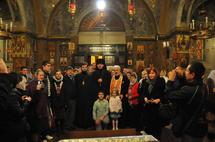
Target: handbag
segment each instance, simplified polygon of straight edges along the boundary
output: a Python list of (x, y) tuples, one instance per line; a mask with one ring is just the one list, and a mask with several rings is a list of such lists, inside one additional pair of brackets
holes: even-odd
[(159, 110), (159, 116), (162, 121), (170, 121), (174, 115), (175, 110), (173, 105), (172, 102), (171, 103), (168, 99), (166, 103), (160, 103)]

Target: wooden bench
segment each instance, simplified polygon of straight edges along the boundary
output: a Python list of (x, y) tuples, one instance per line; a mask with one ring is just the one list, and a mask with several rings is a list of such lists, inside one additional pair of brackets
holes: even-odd
[(104, 130), (96, 131), (98, 130), (93, 130), (87, 131), (89, 130), (79, 131), (73, 131), (67, 132), (64, 136), (63, 135), (64, 139), (69, 139), (86, 138), (93, 138), (106, 137), (123, 136), (131, 136), (138, 135), (135, 129), (120, 129), (118, 130)]

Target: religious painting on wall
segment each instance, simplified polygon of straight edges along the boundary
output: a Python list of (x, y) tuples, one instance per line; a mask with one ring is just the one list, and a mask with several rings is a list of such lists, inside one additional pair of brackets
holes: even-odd
[(190, 60), (189, 59), (190, 42), (190, 36), (188, 35), (176, 35), (175, 49), (172, 52), (172, 56), (173, 62), (175, 65), (176, 66), (180, 64), (188, 64)]
[(28, 38), (27, 37), (22, 35), (23, 36), (13, 36), (11, 40), (9, 40), (8, 45), (8, 56), (9, 54), (10, 58), (23, 57), (23, 58), (26, 57), (26, 58), (30, 57), (31, 51), (32, 41)]
[(133, 49), (133, 43), (131, 42), (127, 42), (127, 49), (128, 51), (132, 51)]
[(194, 61), (192, 60), (198, 60), (202, 61), (203, 59), (203, 47), (204, 45), (203, 40), (199, 39), (197, 40), (192, 40), (190, 50), (189, 49), (190, 56), (190, 60)]
[(145, 67), (144, 62), (145, 61), (136, 61), (136, 71), (139, 73), (143, 71), (144, 69), (144, 65)]
[(189, 52), (190, 40), (190, 36), (188, 35), (176, 35), (176, 46), (177, 52)]
[(130, 59), (128, 60), (128, 64), (130, 67), (133, 63), (132, 64), (132, 59)]
[(32, 50), (35, 45), (33, 44), (35, 44), (34, 40), (25, 35), (15, 35), (10, 39), (8, 40), (6, 54), (7, 54), (7, 58), (6, 61), (9, 62), (13, 62), (14, 66), (13, 64), (15, 70), (18, 69), (19, 71), (19, 64), (16, 64), (17, 61), (14, 60), (20, 59), (25, 60), (25, 64), (28, 65), (32, 65), (34, 61), (34, 57), (32, 53), (33, 52)]
[(144, 47), (145, 49), (144, 45), (138, 45), (137, 48), (137, 54), (144, 54)]
[(69, 42), (68, 45), (68, 49), (70, 53), (70, 54), (74, 54), (75, 52), (75, 43), (73, 42)]
[(144, 58), (144, 50), (145, 46), (143, 45), (137, 45), (137, 52), (136, 50), (137, 57), (139, 60), (143, 60)]

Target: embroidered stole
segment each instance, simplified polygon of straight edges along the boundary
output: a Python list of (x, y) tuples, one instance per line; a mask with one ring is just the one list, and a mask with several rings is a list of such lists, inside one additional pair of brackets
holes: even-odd
[(116, 89), (118, 90), (119, 94), (121, 94), (121, 88), (123, 77), (121, 73), (119, 79), (116, 80), (115, 77), (115, 75), (112, 77), (110, 87), (110, 92), (111, 94), (113, 90)]

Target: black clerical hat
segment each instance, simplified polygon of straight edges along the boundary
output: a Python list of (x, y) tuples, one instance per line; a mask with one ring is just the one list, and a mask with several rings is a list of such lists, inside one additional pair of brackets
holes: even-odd
[(105, 60), (103, 59), (97, 59), (96, 62), (96, 64), (104, 64), (105, 66)]

